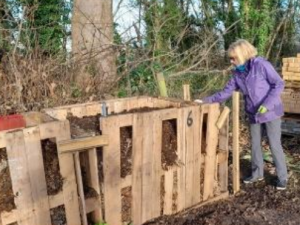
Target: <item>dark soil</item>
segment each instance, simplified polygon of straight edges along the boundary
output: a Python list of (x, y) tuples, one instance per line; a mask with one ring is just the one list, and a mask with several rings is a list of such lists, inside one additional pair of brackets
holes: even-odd
[(126, 187), (121, 190), (122, 200), (122, 221), (125, 222), (130, 222), (132, 219), (131, 215), (132, 205), (132, 188), (130, 187)]
[[(154, 111), (166, 109), (171, 108), (175, 108), (172, 106), (167, 107), (162, 108), (156, 107), (150, 107), (136, 108), (128, 110), (125, 110), (119, 113), (117, 113), (118, 115), (121, 114), (138, 113), (142, 113)], [(116, 113), (112, 112), (111, 112), (112, 115)]]
[(52, 225), (66, 225), (67, 223), (65, 209), (64, 205), (60, 206), (59, 206), (50, 210), (51, 221)]
[(75, 117), (71, 115), (68, 115), (67, 119), (69, 120), (71, 128), (71, 134), (72, 138), (80, 137), (81, 136), (85, 136), (88, 134), (96, 135), (100, 135), (101, 134), (100, 129), (100, 123), (99, 119), (100, 117), (99, 115), (93, 116), (89, 116), (81, 118)]
[(12, 188), (12, 183), (9, 170), (7, 156), (6, 149), (0, 149), (0, 213), (4, 211), (10, 212), (11, 210), (15, 209), (14, 196)]
[(96, 197), (98, 196), (98, 194), (96, 190), (95, 189), (88, 186), (89, 181), (88, 179), (87, 168), (83, 166), (81, 166), (82, 180), (84, 188), (84, 193), (85, 199)]
[(162, 134), (162, 157), (161, 155), (162, 166), (163, 170), (168, 170), (168, 167), (172, 167), (172, 166), (176, 165), (177, 159), (178, 159), (177, 152), (177, 127), (176, 120), (165, 120), (167, 121), (163, 121)]
[(48, 195), (55, 195), (62, 191), (63, 183), (63, 178), (60, 173), (60, 170), (58, 156), (56, 143), (48, 139), (42, 141), (42, 145), (43, 157), (45, 172), (46, 177), (47, 191)]
[(124, 178), (128, 175), (131, 175), (132, 173), (132, 127), (123, 127), (120, 129), (120, 133), (121, 151), (121, 177)]

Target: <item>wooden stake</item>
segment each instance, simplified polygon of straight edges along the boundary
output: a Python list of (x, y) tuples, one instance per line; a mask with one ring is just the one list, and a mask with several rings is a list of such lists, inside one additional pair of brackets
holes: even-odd
[(77, 180), (78, 184), (77, 182), (79, 192), (80, 206), (81, 213), (83, 225), (87, 225), (88, 223), (86, 215), (85, 199), (83, 187), (82, 175), (81, 172), (80, 163), (79, 152), (76, 152), (74, 155), (75, 167)]
[(168, 97), (166, 85), (164, 77), (162, 73), (157, 73), (157, 80), (159, 88), (161, 98), (162, 97)]
[(184, 96), (183, 96), (185, 101), (191, 101), (190, 90), (190, 85), (188, 84), (184, 84), (183, 87)]
[(223, 127), (224, 123), (226, 120), (230, 112), (230, 109), (226, 106), (225, 106), (216, 124), (216, 126), (217, 126), (219, 130)]
[(240, 189), (240, 173), (239, 154), (239, 108), (240, 110), (239, 103), (239, 92), (234, 92), (233, 97), (233, 114), (232, 112), (233, 120), (233, 189), (234, 193), (237, 193)]

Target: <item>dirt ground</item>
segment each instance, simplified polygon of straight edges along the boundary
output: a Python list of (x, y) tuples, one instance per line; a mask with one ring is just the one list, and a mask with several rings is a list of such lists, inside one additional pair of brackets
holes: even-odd
[[(274, 165), (266, 160), (265, 167), (265, 180), (255, 184), (246, 185), (241, 182), (241, 191), (234, 196), (232, 195), (227, 199), (206, 205), (202, 207), (196, 208), (170, 216), (164, 216), (148, 222), (143, 225), (196, 225), (233, 225), (265, 225), (269, 224), (292, 225), (300, 225), (300, 173), (289, 168), (289, 179), (287, 191), (278, 191), (275, 189), (276, 177)], [(251, 166), (248, 156), (250, 152), (249, 137), (249, 133), (247, 127), (241, 127), (241, 158), (240, 162), (241, 174), (241, 178), (249, 175)], [(285, 152), (288, 158), (292, 159), (293, 163), (299, 162), (300, 158), (300, 148), (298, 147), (300, 143), (300, 137), (293, 137), (283, 136), (282, 141)], [(263, 142), (264, 153), (268, 152), (269, 146), (265, 138)], [(232, 194), (232, 188), (230, 184), (229, 189)], [(230, 165), (230, 178), (231, 174), (232, 165)], [(230, 179), (229, 183), (232, 183)]]

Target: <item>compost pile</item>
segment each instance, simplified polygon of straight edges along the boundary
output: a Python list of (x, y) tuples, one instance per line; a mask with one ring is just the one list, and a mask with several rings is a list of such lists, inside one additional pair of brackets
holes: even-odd
[(15, 208), (14, 199), (14, 195), (13, 193), (11, 179), (8, 165), (7, 154), (5, 149), (0, 149), (0, 212), (6, 211), (10, 211)]
[[(276, 179), (275, 169), (268, 155), (269, 146), (266, 137), (263, 141), (263, 146), (265, 162), (265, 180), (259, 183), (247, 185), (241, 183), (241, 191), (237, 194), (227, 199), (196, 208), (196, 207), (185, 212), (180, 212), (175, 215), (161, 217), (143, 224), (146, 225), (196, 225), (233, 225), (250, 225), (279, 224), (296, 225), (300, 224), (300, 174), (297, 169), (300, 168), (298, 163), (300, 151), (299, 147), (300, 141), (300, 137), (283, 136), (282, 141), (287, 160), (289, 167), (289, 182), (287, 190), (283, 191), (278, 191), (275, 189)], [(241, 178), (249, 175), (251, 166), (249, 158), (250, 150), (249, 136), (248, 128), (244, 126), (241, 129), (241, 161), (240, 159)], [(230, 171), (229, 178), (231, 178), (232, 164), (228, 167)], [(228, 190), (233, 191), (230, 185)], [(230, 179), (229, 183), (233, 183)], [(232, 160), (229, 160), (230, 165)]]

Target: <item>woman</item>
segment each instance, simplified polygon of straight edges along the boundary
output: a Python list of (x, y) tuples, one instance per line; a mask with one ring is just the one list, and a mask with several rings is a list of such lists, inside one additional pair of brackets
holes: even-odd
[(281, 117), (284, 113), (280, 95), (284, 88), (284, 83), (269, 61), (257, 56), (257, 49), (246, 40), (239, 40), (230, 45), (228, 50), (228, 54), (231, 62), (235, 68), (233, 71), (233, 76), (229, 81), (223, 90), (207, 98), (203, 99), (204, 103), (222, 102), (229, 98), (235, 90), (239, 90), (243, 93), (245, 101), (245, 110), (249, 116), (251, 136), (252, 152), (252, 175), (244, 180), (244, 183), (253, 183), (264, 179), (264, 173), (263, 156), (261, 146), (261, 140), (262, 126), (266, 127), (267, 134), (276, 168), (278, 178), (276, 190), (285, 190), (287, 185), (287, 169), (284, 155), (281, 143)]

